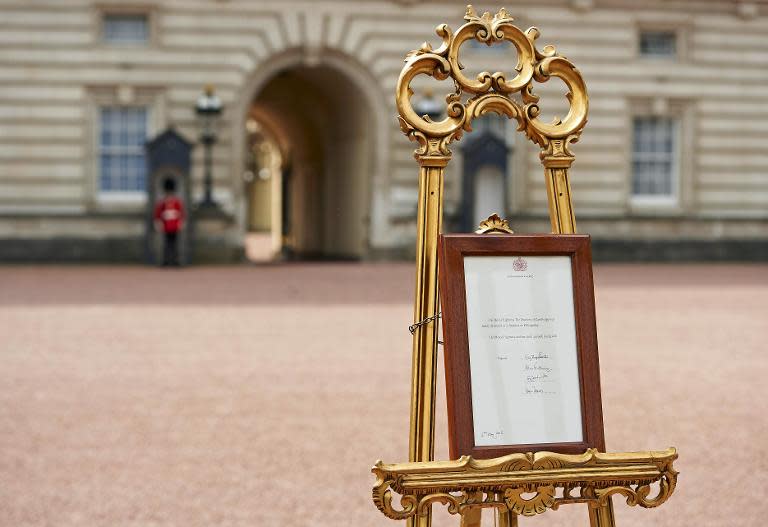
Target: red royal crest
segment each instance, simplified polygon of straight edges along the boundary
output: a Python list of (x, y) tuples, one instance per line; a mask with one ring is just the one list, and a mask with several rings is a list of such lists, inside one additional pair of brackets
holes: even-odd
[(528, 267), (528, 264), (526, 260), (519, 256), (513, 261), (513, 269), (516, 271), (526, 271)]

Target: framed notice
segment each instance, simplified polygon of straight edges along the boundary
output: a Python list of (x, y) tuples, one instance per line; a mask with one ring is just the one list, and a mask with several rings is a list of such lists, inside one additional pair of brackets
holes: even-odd
[(451, 458), (469, 454), (477, 458), (496, 457), (511, 453), (548, 450), (563, 453), (581, 453), (591, 446), (604, 452), (604, 443), (595, 319), (590, 240), (587, 235), (552, 235), (463, 234), (440, 236), (440, 288), (443, 322), (446, 380)]

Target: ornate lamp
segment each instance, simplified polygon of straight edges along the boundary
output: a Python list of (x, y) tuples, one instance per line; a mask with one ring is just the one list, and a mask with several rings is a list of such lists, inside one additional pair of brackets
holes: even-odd
[(198, 97), (195, 108), (200, 123), (201, 129), (200, 140), (204, 147), (204, 195), (200, 205), (202, 207), (216, 207), (217, 205), (213, 199), (212, 194), (212, 149), (217, 140), (217, 137), (215, 128), (223, 109), (223, 105), (220, 98), (216, 95), (212, 85), (207, 85), (203, 93)]

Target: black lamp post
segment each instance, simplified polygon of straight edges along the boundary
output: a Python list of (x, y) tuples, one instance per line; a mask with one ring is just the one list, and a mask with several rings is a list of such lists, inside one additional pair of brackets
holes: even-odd
[(200, 140), (204, 147), (204, 195), (200, 205), (202, 207), (216, 207), (217, 205), (213, 199), (212, 192), (212, 149), (217, 140), (215, 126), (222, 112), (223, 106), (220, 98), (215, 94), (213, 86), (208, 85), (197, 100), (195, 110), (201, 124), (201, 131)]

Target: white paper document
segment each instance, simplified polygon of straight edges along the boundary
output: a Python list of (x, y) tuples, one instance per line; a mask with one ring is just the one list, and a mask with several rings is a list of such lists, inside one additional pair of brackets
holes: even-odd
[(474, 433), (476, 446), (579, 442), (583, 439), (571, 258), (567, 256), (465, 256), (464, 260)]

